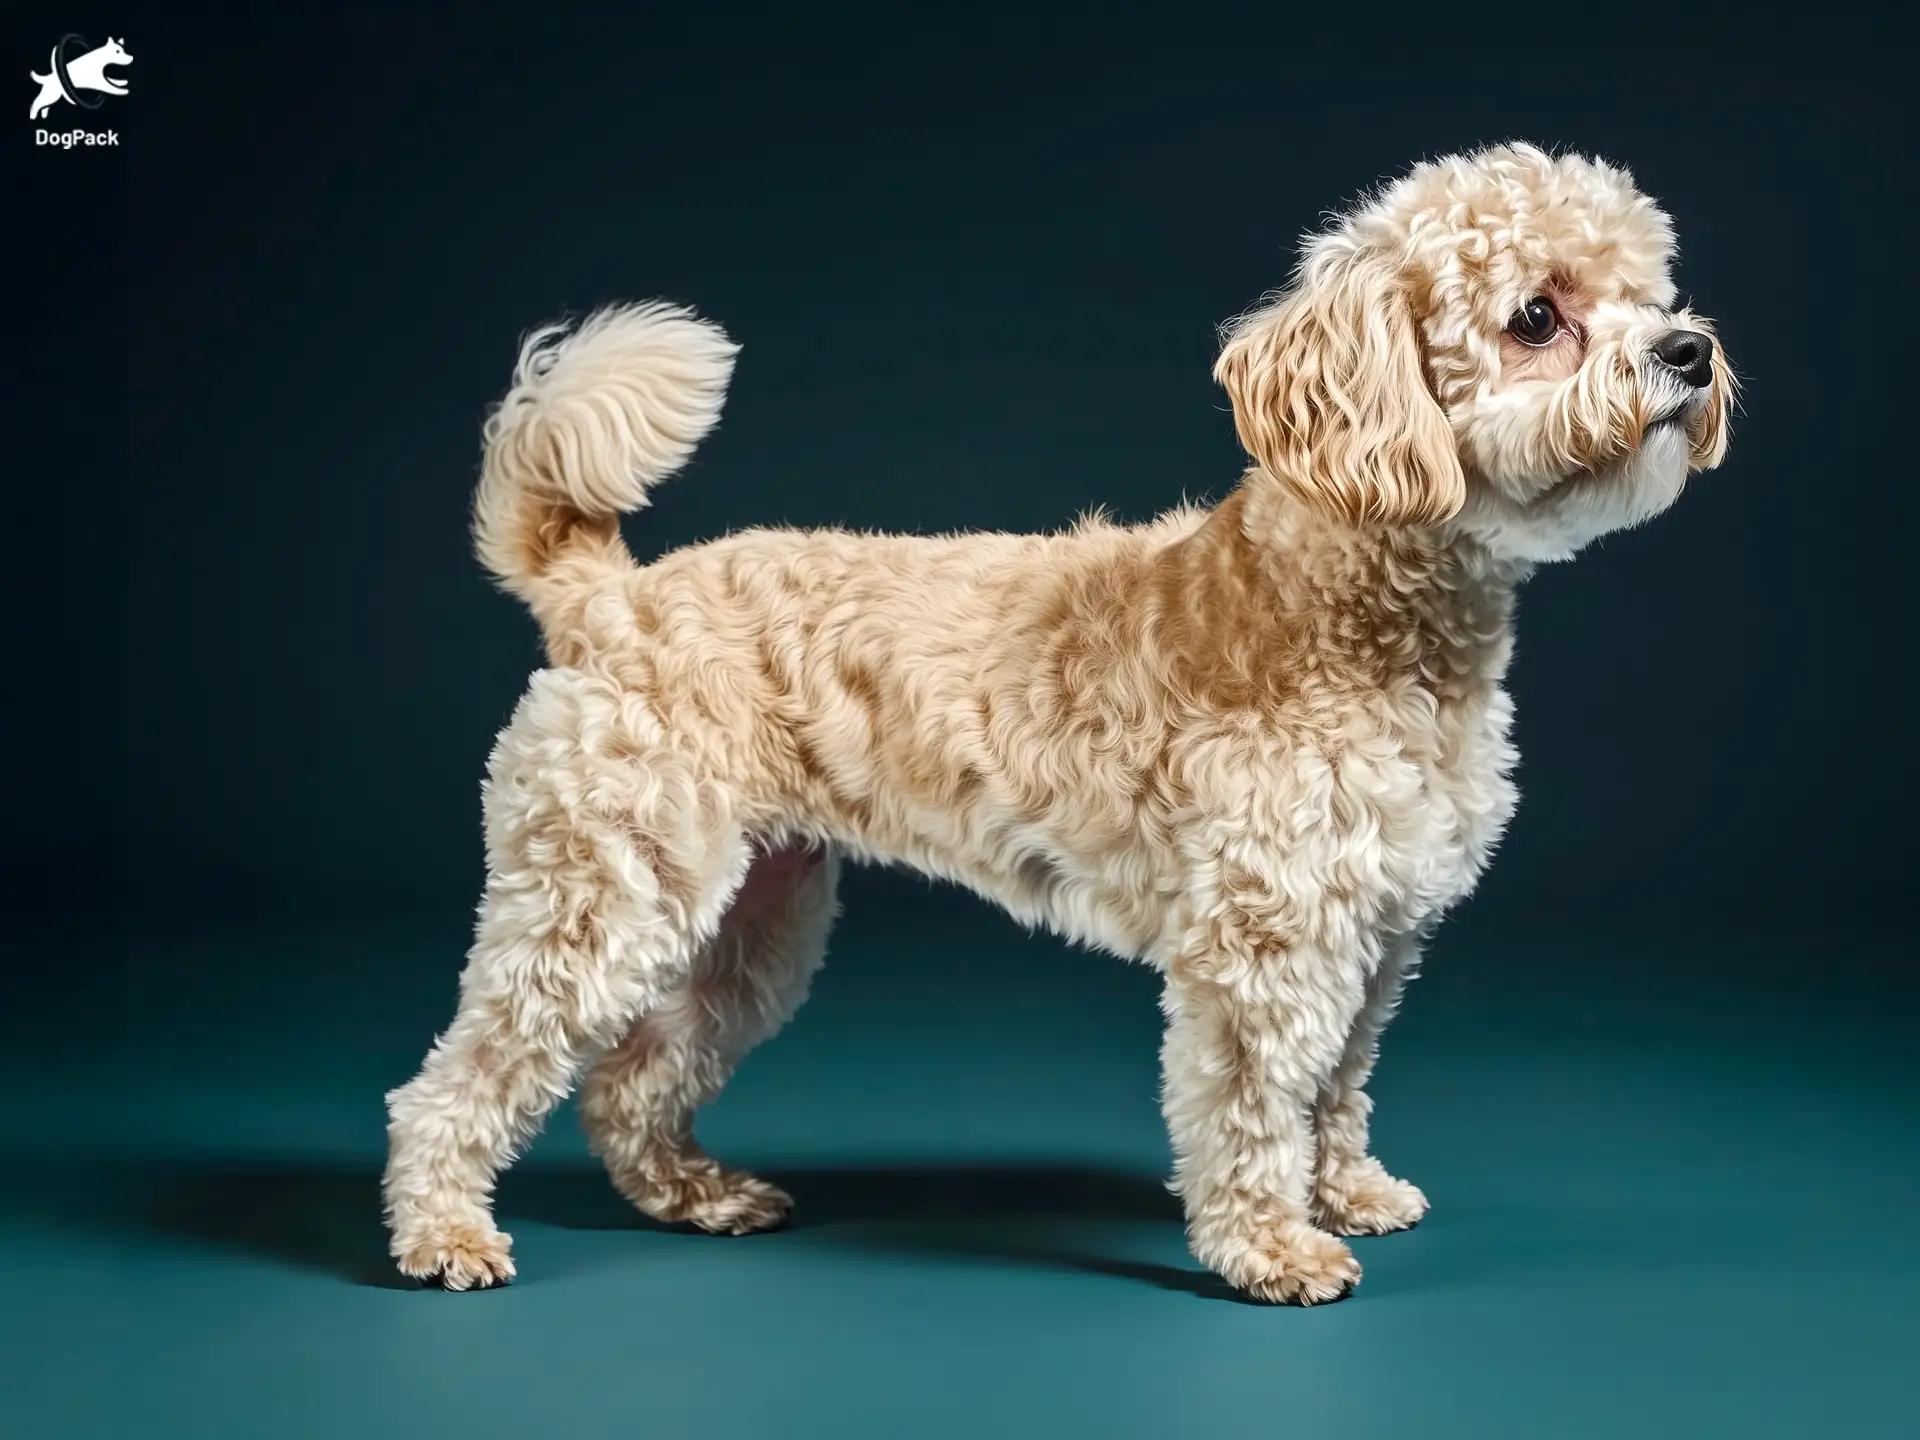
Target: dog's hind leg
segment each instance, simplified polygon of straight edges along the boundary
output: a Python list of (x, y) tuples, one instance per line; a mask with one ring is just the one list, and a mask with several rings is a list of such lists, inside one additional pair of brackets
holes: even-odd
[(694, 957), (713, 934), (747, 867), (748, 845), (731, 822), (724, 795), (700, 782), (688, 762), (641, 732), (648, 718), (605, 682), (576, 670), (541, 671), (494, 749), (486, 793), (489, 881), (455, 1019), (433, 1048), (417, 1078), (388, 1096), (390, 1153), (383, 1187), (393, 1254), (402, 1272), (458, 1289), (502, 1283), (513, 1275), (508, 1238), (494, 1226), (489, 1204), (494, 1179), (570, 1088), (583, 1065), (626, 1034), (635, 1017), (668, 1002), (684, 985)]
[(694, 1113), (716, 1097), (748, 1050), (779, 1030), (803, 1001), (824, 952), (835, 911), (839, 861), (830, 850), (793, 847), (758, 856), (715, 938), (703, 949), (684, 988), (635, 1023), (623, 1042), (596, 1063), (583, 1086), (580, 1109), (591, 1141), (619, 1191), (641, 1211), (664, 1222), (688, 1222), (711, 1232), (741, 1234), (777, 1226), (792, 1206), (786, 1193), (750, 1174), (725, 1167), (704, 1152), (693, 1137)]

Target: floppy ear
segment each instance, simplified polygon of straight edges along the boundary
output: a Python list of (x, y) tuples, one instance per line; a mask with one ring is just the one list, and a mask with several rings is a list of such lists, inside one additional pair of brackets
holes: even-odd
[(1414, 316), (1387, 263), (1374, 256), (1324, 252), (1308, 261), (1291, 291), (1231, 325), (1213, 375), (1230, 396), (1239, 438), (1254, 459), (1309, 504), (1351, 523), (1430, 524), (1453, 516), (1465, 502), (1465, 482), (1451, 428), (1428, 384)]

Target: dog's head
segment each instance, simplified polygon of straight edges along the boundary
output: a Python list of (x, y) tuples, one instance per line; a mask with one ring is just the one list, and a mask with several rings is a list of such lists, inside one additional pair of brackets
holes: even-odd
[(1469, 532), (1497, 555), (1526, 562), (1566, 558), (1597, 536), (1647, 520), (1675, 502), (1690, 471), (1717, 466), (1727, 448), (1733, 377), (1708, 321), (1674, 305), (1672, 223), (1624, 171), (1599, 161), (1512, 145), (1424, 164), (1307, 243), (1292, 286), (1229, 327), (1214, 375), (1229, 393), (1241, 441), (1265, 472), (1310, 505), (1355, 524), (1443, 526)]

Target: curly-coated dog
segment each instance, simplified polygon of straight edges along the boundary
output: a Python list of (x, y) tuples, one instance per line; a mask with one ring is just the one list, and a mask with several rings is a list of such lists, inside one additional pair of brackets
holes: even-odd
[(1660, 513), (1725, 452), (1734, 381), (1707, 322), (1675, 306), (1670, 219), (1616, 166), (1514, 144), (1423, 164), (1308, 241), (1291, 286), (1229, 327), (1216, 369), (1252, 463), (1225, 501), (1128, 529), (1092, 520), (1059, 534), (897, 537), (762, 528), (636, 565), (617, 527), (716, 423), (736, 349), (716, 326), (664, 303), (613, 308), (528, 339), (511, 389), (488, 423), (473, 522), (480, 558), (537, 615), (549, 654), (492, 754), (484, 802), (489, 878), (456, 1014), (414, 1080), (392, 1093), (385, 1202), (399, 1268), (457, 1290), (507, 1281), (514, 1269), (488, 1205), (495, 1176), (577, 1081), (589, 1136), (619, 1190), (647, 1215), (735, 1233), (778, 1224), (790, 1198), (701, 1151), (691, 1124), (746, 1052), (794, 1013), (824, 952), (842, 856), (899, 863), (966, 885), (1026, 922), (1151, 964), (1165, 974), (1164, 1107), (1193, 1253), (1244, 1293), (1311, 1304), (1346, 1295), (1361, 1271), (1341, 1238), (1411, 1227), (1428, 1201), (1369, 1155), (1367, 1085), (1379, 1035), (1435, 921), (1473, 887), (1515, 806), (1506, 671), (1516, 588), (1534, 567)]

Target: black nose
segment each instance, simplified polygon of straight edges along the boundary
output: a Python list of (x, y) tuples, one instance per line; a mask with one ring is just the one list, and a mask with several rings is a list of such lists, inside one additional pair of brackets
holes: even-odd
[(1705, 388), (1711, 383), (1713, 342), (1706, 334), (1687, 330), (1674, 330), (1666, 333), (1653, 347), (1655, 356), (1689, 385), (1695, 388)]

